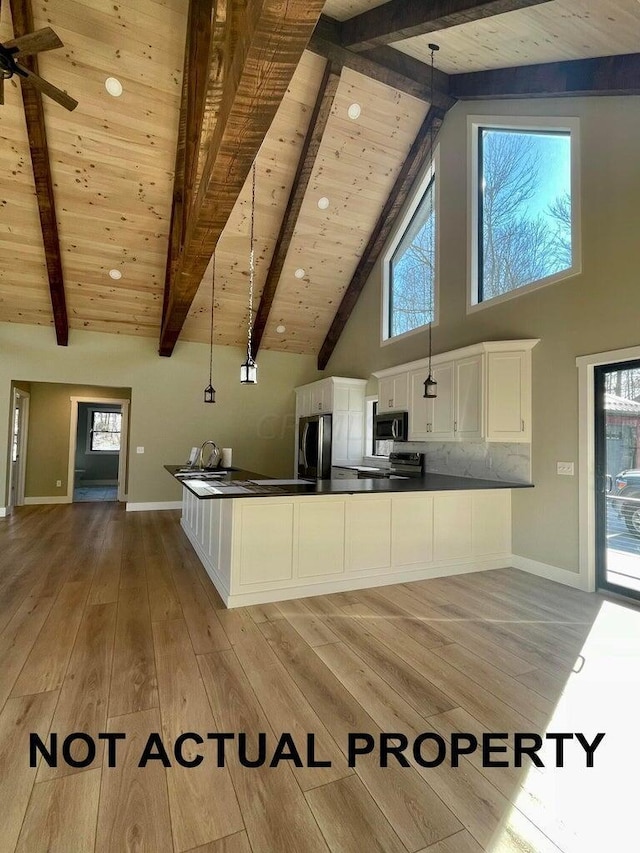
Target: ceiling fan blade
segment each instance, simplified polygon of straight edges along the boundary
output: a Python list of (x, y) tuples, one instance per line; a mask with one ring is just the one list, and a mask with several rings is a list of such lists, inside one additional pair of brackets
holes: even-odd
[(36, 31), (6, 42), (4, 46), (7, 48), (15, 47), (19, 48), (16, 56), (24, 56), (36, 54), (40, 52), (59, 48), (63, 46), (62, 42), (55, 32), (49, 26)]
[(77, 106), (78, 102), (66, 93), (36, 74), (21, 66), (19, 66), (21, 72), (25, 72), (26, 78), (36, 89), (45, 94), (65, 108), (70, 111), (74, 110)]

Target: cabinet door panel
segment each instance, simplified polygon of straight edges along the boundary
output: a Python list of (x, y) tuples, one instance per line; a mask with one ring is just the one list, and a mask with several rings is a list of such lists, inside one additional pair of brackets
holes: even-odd
[(437, 383), (437, 397), (427, 401), (427, 421), (433, 425), (429, 433), (429, 440), (436, 440), (440, 441), (453, 440), (454, 436), (454, 409), (455, 405), (454, 390), (454, 362), (448, 362), (437, 365), (433, 365), (432, 374)]
[(434, 560), (445, 560), (462, 559), (472, 555), (472, 498), (470, 493), (439, 494), (434, 497)]
[(388, 567), (391, 563), (391, 502), (389, 498), (380, 499), (353, 500), (347, 505), (348, 517), (347, 535), (348, 539), (348, 569), (353, 572)]
[(430, 402), (424, 398), (424, 381), (426, 380), (428, 371), (424, 368), (423, 370), (413, 371), (409, 377), (410, 390), (409, 407), (409, 440), (414, 441), (427, 441), (430, 437), (428, 426), (429, 416), (432, 412)]
[(471, 357), (455, 362), (455, 386), (456, 390), (455, 425), (456, 439), (461, 440), (478, 439), (482, 437), (483, 427), (482, 355)]
[(344, 569), (345, 507), (344, 502), (324, 501), (315, 498), (312, 502), (299, 504), (299, 533), (298, 538), (301, 545), (298, 554), (298, 577), (308, 577), (342, 573)]
[(290, 579), (293, 575), (293, 522), (294, 510), (293, 503), (268, 504), (260, 500), (254, 500), (240, 509), (240, 534), (238, 540), (240, 544), (240, 585)]
[(472, 539), (474, 556), (509, 553), (511, 549), (511, 492), (507, 490), (498, 490), (491, 492), (485, 491), (473, 495), (472, 519)]
[(387, 377), (379, 380), (378, 389), (378, 412), (393, 411), (394, 409), (394, 377)]
[(487, 431), (487, 440), (509, 442), (530, 440), (530, 413), (528, 403), (530, 396), (530, 386), (528, 352), (495, 352), (488, 354), (487, 377), (488, 400)]
[(392, 516), (392, 563), (394, 567), (403, 566), (421, 565), (431, 562), (433, 558), (433, 496), (418, 495), (409, 497), (396, 497), (393, 503)]
[(405, 372), (400, 374), (394, 378), (393, 384), (394, 394), (394, 409), (400, 411), (405, 411), (408, 409), (409, 397), (409, 389), (408, 385), (409, 379), (408, 373)]

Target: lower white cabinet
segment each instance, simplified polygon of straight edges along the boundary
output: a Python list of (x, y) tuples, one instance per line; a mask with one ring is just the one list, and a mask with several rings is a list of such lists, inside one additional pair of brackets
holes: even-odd
[(511, 559), (511, 489), (466, 491), (383, 493), (275, 498), (199, 499), (183, 488), (183, 528), (226, 605), (230, 607), (408, 581), (462, 572), (509, 566)]

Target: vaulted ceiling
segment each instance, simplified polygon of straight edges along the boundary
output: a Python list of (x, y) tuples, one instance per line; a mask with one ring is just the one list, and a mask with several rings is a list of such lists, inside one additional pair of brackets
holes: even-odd
[[(167, 356), (179, 340), (208, 341), (212, 278), (211, 251), (215, 250), (215, 342), (241, 346), (246, 339), (252, 161), (256, 163), (255, 257), (255, 330), (259, 347), (318, 355), (324, 367), (417, 172), (428, 155), (429, 139), (456, 98), (625, 93), (640, 94), (640, 2), (633, 0), (439, 0), (428, 4), (363, 0), (293, 0), (289, 3), (225, 0), (136, 0), (135, 5), (95, 0), (1, 0), (0, 44), (13, 38), (12, 10), (19, 25), (30, 2), (34, 28), (53, 26), (65, 47), (38, 55), (39, 73), (80, 102), (72, 113), (44, 97), (40, 126), (26, 84), (6, 79), (0, 117), (0, 321), (55, 325), (51, 294), (64, 298), (68, 328), (152, 336)], [(440, 44), (433, 97), (428, 83), (429, 41)], [(124, 93), (115, 99), (104, 89), (107, 76), (120, 79)], [(42, 213), (46, 172), (49, 163), (51, 207)], [(60, 344), (63, 320), (58, 303), (56, 333)], [(349, 119), (348, 107), (359, 103), (360, 117)], [(330, 200), (327, 209), (317, 207), (320, 196)]]

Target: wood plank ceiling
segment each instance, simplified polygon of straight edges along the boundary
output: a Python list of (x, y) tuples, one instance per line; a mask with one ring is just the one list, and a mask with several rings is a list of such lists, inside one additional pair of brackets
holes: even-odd
[[(180, 108), (188, 4), (182, 0), (136, 0), (136, 4), (105, 4), (97, 0), (32, 0), (35, 27), (52, 26), (66, 46), (39, 56), (40, 73), (78, 99), (79, 107), (71, 114), (44, 98), (44, 105), (70, 328), (160, 337)], [(316, 152), (295, 224), (286, 226), (288, 249), (278, 260), (282, 272), (270, 282), (271, 311), (261, 310), (262, 347), (298, 353), (319, 353), (429, 106), (422, 63), (429, 62), (428, 42), (434, 39), (440, 44), (437, 107), (449, 107), (457, 97), (474, 97), (486, 90), (499, 96), (507, 78), (482, 78), (499, 68), (635, 53), (640, 43), (640, 4), (635, 0), (521, 0), (522, 8), (356, 53), (335, 41), (330, 56), (349, 67), (333, 67), (335, 94)], [(19, 83), (5, 81), (5, 104), (0, 107), (0, 321), (52, 325), (51, 303)], [(387, 14), (378, 0), (325, 0), (322, 38), (304, 52), (257, 155), (256, 272), (254, 311), (258, 309), (326, 64), (327, 36), (340, 31), (340, 23), (372, 9)], [(246, 340), (250, 202), (250, 176), (246, 178), (218, 241), (216, 250), (215, 343), (242, 346)], [(212, 271), (209, 265), (186, 316), (179, 339), (208, 342)], [(8, 0), (3, 0), (0, 42), (13, 37)], [(125, 90), (120, 98), (109, 97), (103, 85), (108, 76), (118, 77)], [(194, 168), (198, 185), (207, 159), (201, 150)], [(346, 109), (355, 101), (362, 107), (358, 121), (349, 120)], [(321, 195), (330, 200), (324, 211), (316, 204)], [(117, 282), (107, 275), (113, 268), (123, 275)]]

